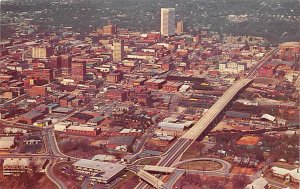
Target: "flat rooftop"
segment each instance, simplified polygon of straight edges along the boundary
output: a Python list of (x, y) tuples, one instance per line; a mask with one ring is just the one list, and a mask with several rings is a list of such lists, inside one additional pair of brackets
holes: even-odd
[(95, 177), (101, 177), (102, 180), (109, 180), (126, 168), (126, 166), (121, 164), (112, 163), (108, 162), (102, 162), (90, 160), (84, 159), (80, 159), (80, 160), (74, 163), (73, 165), (76, 167), (78, 166), (79, 167), (89, 168), (98, 170), (100, 171), (93, 176)]

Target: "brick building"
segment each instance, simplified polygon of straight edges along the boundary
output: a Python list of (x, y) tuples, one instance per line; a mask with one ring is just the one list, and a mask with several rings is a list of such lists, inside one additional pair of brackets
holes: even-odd
[(103, 28), (101, 32), (102, 32), (102, 34), (112, 35), (117, 33), (117, 26), (113, 24), (108, 24), (110, 25), (103, 26)]
[(65, 96), (59, 99), (59, 103), (61, 107), (70, 107), (72, 105), (72, 101), (76, 98), (74, 97), (76, 96), (68, 95), (66, 96)]
[(45, 81), (50, 82), (52, 81), (54, 77), (53, 76), (53, 70), (51, 69), (36, 69), (32, 70), (26, 70), (22, 71), (22, 75), (23, 75), (36, 79), (47, 80)]
[(282, 58), (284, 60), (290, 61), (294, 61), (298, 55), (299, 58), (300, 54), (300, 42), (286, 42), (279, 45), (279, 47), (280, 58)]
[(163, 86), (163, 90), (167, 91), (168, 92), (178, 92), (180, 88), (182, 85), (182, 84), (178, 82), (173, 82), (169, 81)]
[(53, 69), (57, 69), (61, 68), (61, 56), (52, 55), (54, 56), (50, 56), (49, 60), (48, 67)]
[(66, 132), (70, 134), (82, 135), (87, 136), (96, 136), (100, 134), (101, 130), (99, 128), (84, 126), (68, 126), (70, 127), (66, 128)]
[(44, 47), (41, 46), (37, 47), (33, 47), (32, 50), (32, 58), (46, 59), (47, 58), (52, 55), (53, 55), (54, 51), (54, 49), (50, 47)]
[(258, 70), (258, 76), (261, 77), (273, 77), (273, 76), (275, 72), (275, 67), (272, 65), (262, 65)]
[(112, 83), (116, 83), (120, 82), (123, 78), (123, 76), (122, 72), (112, 72), (114, 73), (109, 73), (107, 76), (107, 82)]
[(28, 89), (27, 90), (27, 94), (31, 97), (42, 96), (46, 96), (47, 94), (47, 90), (46, 86), (33, 86)]
[(145, 86), (146, 85), (148, 89), (153, 90), (157, 90), (161, 89), (166, 82), (166, 80), (162, 79), (149, 79), (149, 80), (145, 82)]
[(72, 56), (67, 54), (63, 55), (60, 55), (61, 63), (61, 73), (64, 75), (69, 75), (71, 72), (71, 68)]
[(128, 96), (128, 92), (122, 89), (118, 89), (110, 91), (109, 91), (105, 93), (106, 97), (107, 98), (111, 100), (126, 101)]
[(85, 81), (86, 79), (86, 62), (72, 62), (72, 78), (76, 81)]
[(22, 117), (19, 118), (19, 122), (27, 124), (32, 124), (38, 120), (41, 119), (43, 119), (44, 115), (44, 114), (38, 111), (32, 111), (28, 112), (20, 116)]
[(87, 123), (89, 120), (93, 118), (93, 116), (91, 115), (80, 113), (75, 113), (74, 115), (69, 118), (69, 120), (73, 122), (77, 122), (83, 124)]

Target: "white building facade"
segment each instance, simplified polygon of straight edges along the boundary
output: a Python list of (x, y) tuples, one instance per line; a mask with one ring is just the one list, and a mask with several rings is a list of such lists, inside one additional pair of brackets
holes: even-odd
[(243, 72), (247, 70), (247, 65), (246, 63), (234, 62), (225, 62), (223, 63), (219, 63), (219, 71), (221, 72), (225, 72), (235, 74), (239, 74), (237, 73)]
[(175, 8), (161, 8), (161, 35), (166, 36), (171, 36), (175, 34)]

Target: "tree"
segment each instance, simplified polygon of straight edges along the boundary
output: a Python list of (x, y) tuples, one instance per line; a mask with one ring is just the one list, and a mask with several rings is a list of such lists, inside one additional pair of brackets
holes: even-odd
[(250, 182), (249, 178), (245, 175), (234, 175), (232, 179), (232, 183), (234, 188), (237, 189), (241, 189), (245, 187), (246, 185), (250, 183)]

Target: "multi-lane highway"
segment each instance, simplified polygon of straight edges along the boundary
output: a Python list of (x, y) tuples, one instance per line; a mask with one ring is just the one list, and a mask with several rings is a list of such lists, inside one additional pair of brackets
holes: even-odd
[(248, 73), (245, 78), (250, 78), (254, 79), (252, 78), (256, 77), (257, 73), (257, 71), (261, 66), (272, 58), (274, 54), (278, 52), (278, 49), (276, 48), (274, 48), (258, 61), (258, 63), (254, 65)]
[[(181, 157), (181, 156), (188, 148), (193, 142), (203, 134), (222, 112), (225, 108), (238, 93), (244, 88), (256, 77), (258, 68), (272, 57), (274, 53), (276, 53), (278, 49), (274, 49), (266, 54), (248, 73), (245, 77), (239, 80), (230, 87), (218, 100), (203, 116), (200, 120), (170, 147), (168, 151), (163, 154), (161, 159), (158, 164), (158, 166), (164, 166), (166, 167), (174, 165)], [(66, 188), (66, 186), (58, 179), (54, 176), (52, 169), (58, 158), (59, 160), (72, 160), (76, 161), (78, 158), (71, 157), (64, 154), (59, 150), (54, 134), (52, 127), (41, 128), (37, 128), (30, 125), (7, 122), (3, 124), (5, 124), (18, 127), (22, 127), (28, 129), (41, 129), (43, 134), (45, 144), (48, 154), (43, 155), (51, 158), (51, 162), (46, 169), (46, 173), (49, 178), (60, 188)], [(152, 175), (142, 170), (134, 170), (138, 175), (149, 183), (153, 186), (159, 188), (163, 187), (162, 182)], [(136, 187), (137, 189), (146, 188), (149, 186), (142, 182)], [(82, 110), (80, 109), (72, 114), (72, 115)], [(16, 155), (16, 157), (20, 157), (23, 155)], [(67, 116), (69, 117), (62, 119), (64, 120), (71, 116)]]
[[(181, 156), (189, 147), (193, 142), (203, 134), (213, 122), (220, 114), (229, 103), (236, 95), (239, 91), (249, 84), (253, 79), (240, 79), (229, 88), (219, 99), (204, 115), (199, 121), (180, 138), (176, 142), (163, 156), (157, 165), (166, 167), (171, 166), (179, 160)], [(150, 176), (142, 178), (151, 184), (157, 182), (153, 179), (150, 183)], [(146, 186), (140, 183), (136, 188), (143, 188)], [(143, 174), (139, 176), (146, 176)]]
[[(166, 167), (171, 166), (175, 163), (180, 159), (182, 154), (188, 149), (190, 145), (206, 131), (213, 122), (222, 112), (225, 108), (238, 93), (244, 88), (256, 77), (258, 68), (266, 62), (270, 60), (277, 51), (277, 49), (274, 49), (269, 52), (260, 60), (258, 62), (249, 72), (245, 77), (239, 80), (232, 85), (218, 100), (203, 116), (199, 121), (180, 138), (170, 147), (168, 151), (164, 153), (161, 159), (157, 165)], [(142, 182), (137, 185), (136, 189), (147, 188), (148, 186)], [(149, 175), (143, 179), (145, 180), (149, 180)], [(150, 182), (148, 181), (150, 184), (155, 181), (154, 179)], [(154, 186), (156, 185), (151, 185)]]

